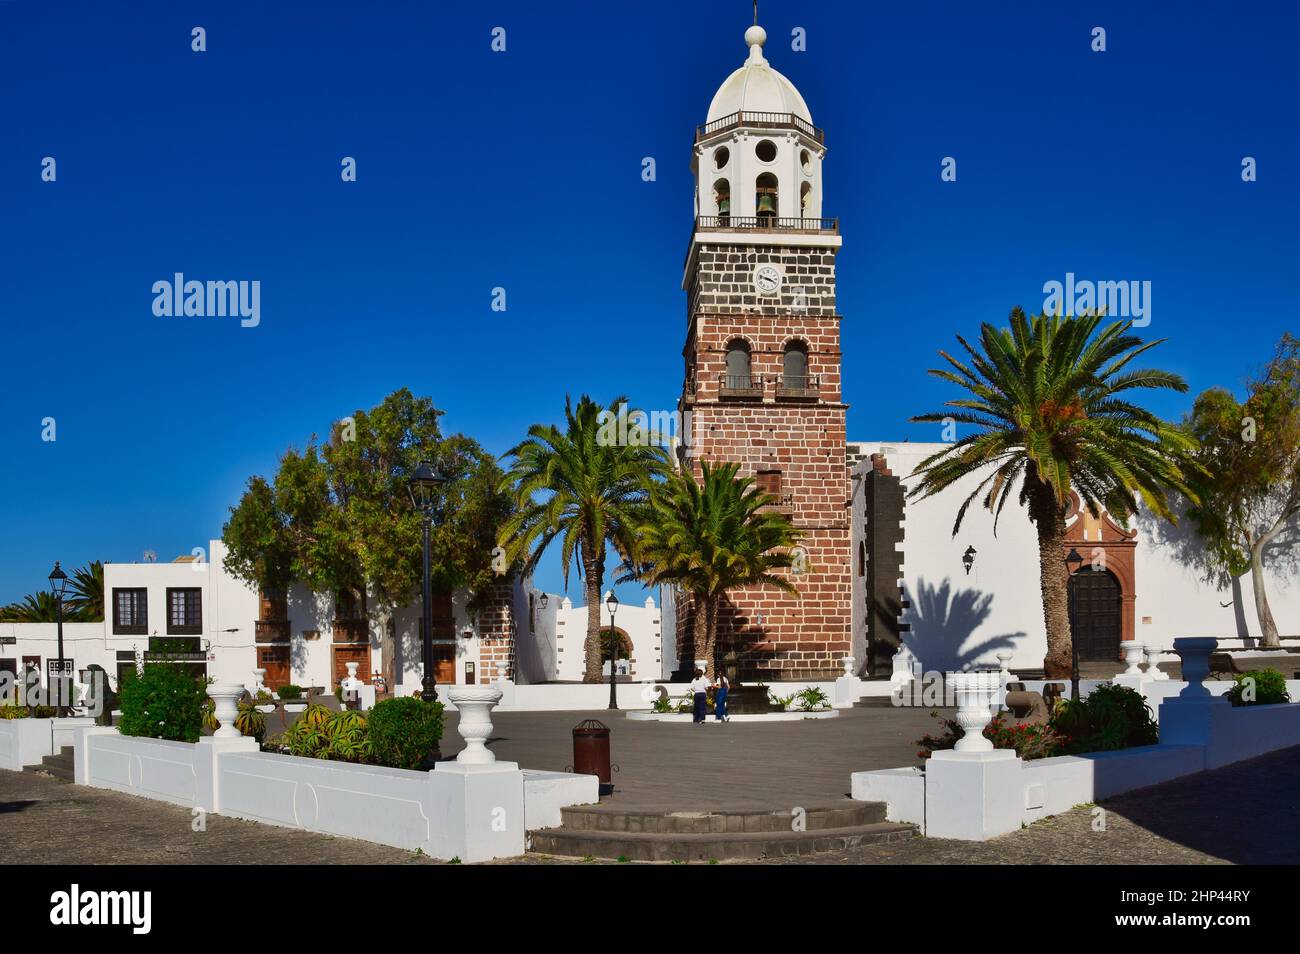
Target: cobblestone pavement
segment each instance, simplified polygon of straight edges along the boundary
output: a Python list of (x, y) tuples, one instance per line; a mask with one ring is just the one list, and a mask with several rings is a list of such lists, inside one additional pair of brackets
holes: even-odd
[[(1292, 811), (1294, 793), (1300, 789), (1300, 751), (1299, 747), (1115, 798), (1104, 804), (1105, 831), (1095, 831), (1093, 809), (1082, 807), (1006, 836), (980, 844), (921, 838), (786, 861), (780, 858), (760, 863), (833, 864), (1017, 864), (1021, 863), (1150, 864), (1300, 863), (1300, 825)], [(0, 840), (7, 857), (27, 863), (116, 864), (426, 864), (432, 861), (413, 852), (209, 815), (206, 832), (193, 832), (188, 809), (112, 792), (72, 785), (44, 775), (0, 771)], [(529, 856), (496, 863), (557, 864), (576, 860)]]

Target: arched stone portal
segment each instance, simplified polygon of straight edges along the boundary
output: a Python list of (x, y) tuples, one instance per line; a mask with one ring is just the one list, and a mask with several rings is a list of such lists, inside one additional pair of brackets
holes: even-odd
[[(1070, 583), (1077, 596), (1089, 602), (1086, 611), (1081, 601), (1076, 607), (1080, 629), (1085, 630), (1080, 641), (1080, 659), (1098, 661), (1118, 661), (1121, 655), (1120, 643), (1134, 639), (1136, 589), (1135, 570), (1136, 530), (1126, 530), (1105, 511), (1095, 518), (1085, 509), (1081, 510), (1078, 495), (1072, 493), (1062, 560), (1074, 548), (1085, 561), (1076, 574), (1106, 574), (1112, 583), (1096, 576)], [(1109, 635), (1103, 637), (1092, 633), (1109, 633), (1112, 624), (1102, 617), (1112, 612), (1110, 605), (1112, 584), (1118, 601), (1118, 640)], [(1087, 621), (1082, 617), (1085, 612), (1089, 614)]]

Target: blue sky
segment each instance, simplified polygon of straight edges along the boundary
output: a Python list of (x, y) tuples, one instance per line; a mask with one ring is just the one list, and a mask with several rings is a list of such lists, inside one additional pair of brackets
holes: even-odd
[[(249, 474), (271, 472), (281, 451), (403, 385), (435, 399), (447, 424), (500, 454), (534, 422), (558, 419), (565, 394), (626, 395), (646, 409), (672, 409), (680, 387), (685, 310), (679, 285), (692, 214), (691, 139), (719, 83), (743, 61), (749, 2), (653, 2), (104, 3), (0, 1), (0, 341), (0, 602), (41, 587), (53, 561), (138, 560), (147, 548), (166, 561), (215, 537)], [(768, 59), (797, 84), (827, 137), (824, 212), (843, 221), (838, 274), (850, 438), (934, 441), (936, 429), (906, 419), (941, 404), (951, 391), (925, 376), (938, 348), (1021, 305), (1038, 308), (1044, 282), (1065, 277), (1152, 281), (1151, 335), (1169, 337), (1154, 362), (1186, 376), (1194, 392), (1216, 384), (1237, 389), (1294, 321), (1299, 290), (1295, 4), (1157, 3), (925, 2), (882, 4), (762, 0)], [(153, 317), (151, 285), (179, 271), (192, 278), (260, 280), (262, 323)], [(1153, 401), (1162, 414), (1180, 416), (1191, 397)], [(358, 182), (340, 182), (341, 157), (357, 158)], [(538, 582), (559, 589), (558, 561), (547, 561)], [(1258, 159), (1258, 182), (1241, 182), (1242, 157)], [(957, 182), (940, 182), (942, 157), (957, 158)], [(206, 28), (208, 52), (190, 51), (192, 27)], [(1107, 29), (1107, 52), (1090, 51), (1092, 27)], [(40, 181), (44, 156), (57, 159), (57, 182)], [(507, 289), (507, 312), (490, 310), (495, 286)], [(807, 52), (789, 49), (794, 27), (806, 30)], [(495, 26), (506, 28), (506, 52), (489, 48)], [(657, 159), (657, 181), (640, 178), (645, 156)], [(43, 418), (56, 419), (57, 441), (41, 441)]]

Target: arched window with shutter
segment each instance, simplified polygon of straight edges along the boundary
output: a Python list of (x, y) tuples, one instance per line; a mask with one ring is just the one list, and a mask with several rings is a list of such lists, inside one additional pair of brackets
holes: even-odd
[(741, 339), (735, 339), (727, 344), (726, 361), (726, 370), (723, 387), (727, 389), (747, 389), (752, 386), (751, 365), (751, 356), (748, 343)]

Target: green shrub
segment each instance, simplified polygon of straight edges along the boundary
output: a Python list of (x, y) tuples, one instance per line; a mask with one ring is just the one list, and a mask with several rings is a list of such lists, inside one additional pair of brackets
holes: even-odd
[(770, 703), (778, 707), (782, 711), (786, 711), (794, 701), (797, 694), (793, 694), (782, 697), (777, 695), (769, 689), (768, 696)]
[(1064, 699), (1059, 702), (1050, 720), (1053, 729), (1067, 739), (1063, 754), (1080, 754), (1098, 751), (1109, 751), (1132, 747), (1157, 744), (1159, 740), (1158, 726), (1144, 697), (1134, 689), (1109, 683), (1097, 686), (1087, 697), (1077, 700)]
[(237, 714), (234, 725), (243, 736), (253, 738), (260, 743), (264, 740), (266, 728), (266, 722), (264, 714), (258, 711), (253, 700), (249, 698), (239, 702), (237, 706)]
[(1281, 672), (1269, 668), (1238, 675), (1236, 683), (1226, 694), (1233, 706), (1278, 704), (1291, 702), (1284, 677)]
[(793, 698), (798, 700), (797, 710), (802, 711), (811, 711), (830, 707), (829, 697), (823, 689), (816, 687), (807, 687), (794, 694)]
[[(1026, 760), (1051, 757), (1060, 754), (1067, 740), (1057, 733), (1048, 724), (1008, 723), (1000, 713), (984, 728), (983, 735), (998, 749), (1014, 749), (1019, 757)], [(925, 735), (917, 743), (919, 747), (918, 758), (927, 759), (934, 751), (954, 749), (956, 743), (964, 734), (956, 720), (941, 718), (938, 712), (932, 712), (931, 716), (939, 720), (944, 731), (939, 735)]]
[(361, 712), (353, 710), (334, 713), (324, 727), (328, 746), (328, 757), (333, 760), (361, 763), (370, 761), (371, 749), (367, 719)]
[(57, 714), (57, 708), (53, 706), (37, 705), (30, 708), (30, 716), (33, 718), (54, 718)]
[(29, 717), (28, 709), (24, 706), (14, 705), (0, 705), (0, 718), (5, 720), (24, 719)]
[(206, 681), (180, 666), (162, 663), (146, 664), (142, 674), (126, 672), (120, 690), (122, 716), (118, 727), (123, 735), (192, 742), (198, 741), (203, 718), (203, 708), (206, 697)]
[(386, 699), (376, 704), (370, 711), (367, 723), (369, 734), (371, 760), (378, 764), (395, 768), (418, 769), (443, 734), (443, 707), (441, 703), (427, 703), (417, 697)]
[(291, 684), (286, 684), (277, 690), (279, 698), (286, 701), (299, 700), (302, 695), (302, 687)]

